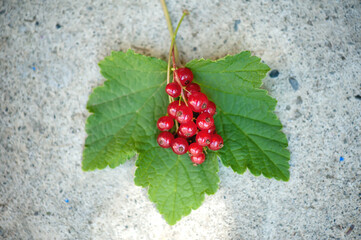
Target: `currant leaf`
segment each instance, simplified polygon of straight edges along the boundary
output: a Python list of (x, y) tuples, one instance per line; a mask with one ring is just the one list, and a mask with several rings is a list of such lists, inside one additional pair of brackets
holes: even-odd
[(107, 57), (99, 63), (102, 75), (107, 79), (102, 87), (97, 87), (91, 95), (87, 104), (87, 109), (93, 114), (89, 116), (86, 125), (86, 131), (88, 136), (85, 142), (85, 146), (82, 165), (83, 170), (103, 169), (108, 165), (113, 168), (124, 162), (133, 156), (141, 149), (143, 142), (156, 141), (153, 137), (158, 131), (156, 127), (156, 121), (160, 116), (164, 115), (168, 100), (164, 90), (166, 83), (166, 70), (167, 64), (162, 60), (137, 54), (130, 50), (126, 52), (113, 52), (111, 56)]
[(208, 154), (204, 163), (195, 167), (187, 154), (181, 155), (175, 155), (171, 149), (159, 149), (159, 145), (151, 145), (147, 150), (143, 150), (140, 154), (136, 163), (137, 169), (135, 173), (135, 184), (144, 187), (150, 186), (148, 191), (150, 200), (154, 202), (158, 210), (164, 217), (167, 222), (171, 225), (175, 224), (181, 217), (189, 214), (192, 209), (197, 209), (203, 201), (205, 193), (209, 195), (217, 192), (219, 179), (217, 174), (218, 170), (218, 163), (216, 154), (212, 153)]
[(224, 147), (217, 152), (225, 166), (230, 166), (237, 173), (244, 173), (248, 167), (252, 174), (257, 176), (262, 174), (266, 177), (286, 181), (289, 179), (289, 164), (290, 154), (286, 147), (288, 146), (287, 138), (281, 130), (282, 125), (273, 111), (274, 111), (277, 101), (270, 97), (265, 90), (254, 88), (261, 85), (261, 80), (265, 75), (269, 69), (267, 65), (261, 63), (259, 58), (251, 56), (249, 52), (243, 52), (234, 56), (228, 56), (222, 59), (215, 61), (205, 60), (203, 59), (190, 61), (186, 66), (192, 70), (194, 75), (194, 81), (200, 85), (202, 90), (217, 106), (217, 113), (214, 117), (217, 133), (223, 137), (224, 143)]

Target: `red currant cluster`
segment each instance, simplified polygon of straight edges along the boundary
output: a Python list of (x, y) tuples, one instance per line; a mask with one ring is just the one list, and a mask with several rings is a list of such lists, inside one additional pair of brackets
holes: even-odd
[[(158, 136), (157, 141), (160, 146), (164, 148), (172, 148), (173, 152), (179, 155), (185, 154), (188, 150), (192, 162), (196, 165), (204, 163), (205, 157), (203, 151), (206, 146), (211, 150), (216, 151), (223, 147), (223, 140), (221, 136), (215, 133), (215, 128), (213, 116), (216, 112), (216, 106), (213, 102), (209, 101), (206, 95), (202, 93), (199, 85), (193, 82), (193, 74), (191, 70), (187, 68), (177, 68), (174, 73), (178, 81), (167, 84), (166, 89), (167, 94), (173, 98), (181, 98), (175, 100), (168, 105), (167, 112), (167, 116), (160, 117), (157, 123), (157, 127), (161, 132)], [(168, 131), (174, 127), (174, 119), (176, 123), (175, 135)], [(180, 125), (178, 129), (178, 122)]]

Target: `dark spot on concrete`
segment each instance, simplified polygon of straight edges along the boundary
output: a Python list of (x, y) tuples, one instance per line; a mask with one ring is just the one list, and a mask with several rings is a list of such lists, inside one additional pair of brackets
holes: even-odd
[(298, 108), (295, 112), (295, 117), (296, 119), (301, 117), (303, 115), (299, 112)]
[(226, 196), (224, 196), (224, 199), (226, 199)]
[(35, 216), (38, 216), (39, 214), (38, 210), (37, 212), (36, 210), (34, 213)]
[(303, 103), (303, 101), (301, 97), (302, 96), (298, 96), (296, 100), (296, 104), (298, 104), (298, 105)]
[(239, 25), (241, 21), (238, 19), (239, 20), (235, 20), (234, 25), (234, 31), (236, 31), (237, 33), (238, 29), (238, 25)]
[(4, 8), (3, 10), (0, 11), (0, 15), (4, 14), (6, 12)]
[(279, 71), (275, 69), (271, 71), (269, 75), (271, 78), (275, 78), (279, 76)]
[(89, 6), (88, 5), (87, 10), (92, 11), (93, 9), (93, 7)]
[(290, 110), (291, 109), (290, 105), (287, 105), (286, 108), (286, 110)]
[(62, 27), (58, 22), (56, 25), (56, 29), (60, 29)]
[(39, 22), (37, 20), (35, 23), (36, 26), (39, 26)]
[(194, 46), (193, 51), (196, 51), (197, 49), (197, 47), (195, 47)]
[(341, 56), (341, 59), (343, 60), (347, 59), (343, 56)]
[(311, 20), (308, 20), (307, 23), (308, 25), (313, 26), (313, 24)]
[(344, 144), (347, 144), (347, 140), (346, 137), (343, 141)]
[(294, 90), (297, 91), (299, 88), (299, 84), (297, 80), (295, 78), (291, 77), (289, 78), (289, 82)]
[(46, 215), (49, 216), (51, 215), (51, 212), (46, 212)]
[(361, 95), (356, 95), (355, 97), (357, 100), (361, 100)]
[(8, 107), (6, 107), (5, 110), (5, 112), (8, 112)]
[(126, 230), (128, 227), (126, 224), (125, 226)]

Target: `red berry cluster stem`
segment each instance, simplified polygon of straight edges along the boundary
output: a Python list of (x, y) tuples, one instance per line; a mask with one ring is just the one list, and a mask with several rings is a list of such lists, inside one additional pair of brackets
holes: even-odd
[[(167, 84), (166, 89), (167, 94), (174, 99), (168, 106), (167, 111), (167, 116), (160, 117), (157, 123), (158, 129), (162, 131), (158, 136), (157, 141), (162, 148), (172, 148), (173, 152), (179, 155), (184, 154), (188, 152), (191, 160), (195, 166), (201, 164), (205, 161), (205, 152), (207, 147), (211, 150), (216, 151), (223, 147), (223, 140), (221, 136), (216, 133), (213, 116), (216, 114), (216, 106), (213, 102), (209, 101), (207, 96), (201, 92), (200, 86), (193, 82), (193, 74), (191, 70), (187, 68), (176, 68), (173, 51), (172, 57), (173, 59), (173, 82)], [(180, 127), (173, 128), (174, 125), (178, 126), (179, 123)]]

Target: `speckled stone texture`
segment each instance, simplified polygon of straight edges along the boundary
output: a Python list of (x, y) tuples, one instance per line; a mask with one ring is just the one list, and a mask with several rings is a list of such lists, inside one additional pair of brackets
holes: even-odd
[(176, 25), (183, 8), (191, 12), (181, 27), (178, 40), (181, 58), (184, 62), (201, 57), (214, 59), (247, 50), (260, 57), (272, 68), (280, 71), (277, 77), (264, 79), (264, 87), (278, 102), (276, 112), (284, 126), (284, 131), (288, 137), (291, 154), (291, 177), (288, 183), (252, 176), (249, 172), (239, 176), (230, 169), (220, 166), (220, 187), (216, 195), (208, 196), (202, 206), (174, 226), (168, 226), (149, 199), (146, 190), (134, 185), (134, 159), (115, 169), (87, 172), (81, 170), (82, 151), (85, 137), (85, 121), (89, 114), (84, 107), (93, 88), (103, 83), (97, 63), (114, 50), (126, 50), (131, 47), (137, 52), (165, 59), (169, 46), (169, 36), (160, 3), (156, 0), (128, 1), (104, 1), (96, 0), (74, 1), (38, 1), (0, 0), (0, 239), (318, 239), (361, 239), (360, 203), (361, 191), (361, 41), (361, 1), (262, 0), (258, 1), (168, 1), (171, 18)]

